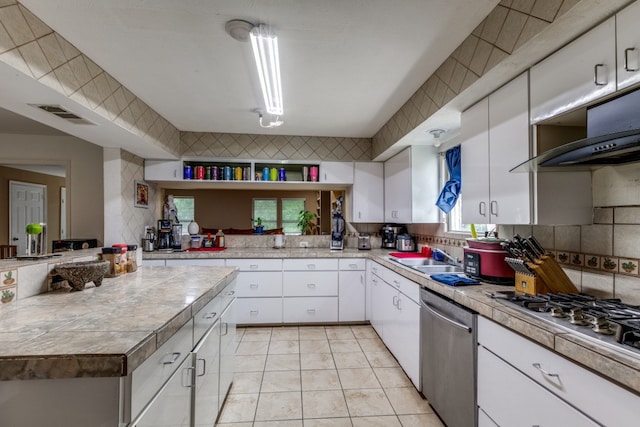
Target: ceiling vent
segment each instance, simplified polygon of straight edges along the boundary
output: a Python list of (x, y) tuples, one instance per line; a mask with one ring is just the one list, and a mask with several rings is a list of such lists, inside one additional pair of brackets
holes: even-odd
[(96, 125), (92, 122), (79, 116), (74, 113), (67, 110), (59, 105), (45, 105), (31, 104), (35, 107), (65, 120), (71, 123), (79, 125)]

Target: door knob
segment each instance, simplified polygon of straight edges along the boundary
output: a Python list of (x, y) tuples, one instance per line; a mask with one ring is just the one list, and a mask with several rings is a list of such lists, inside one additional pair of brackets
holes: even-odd
[(19, 241), (19, 238), (15, 237), (14, 238), (13, 236), (12, 241)]

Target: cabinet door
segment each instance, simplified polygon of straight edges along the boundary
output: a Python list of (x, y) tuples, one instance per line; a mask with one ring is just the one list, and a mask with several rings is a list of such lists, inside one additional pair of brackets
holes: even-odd
[(490, 185), (489, 224), (529, 224), (531, 218), (530, 197), (530, 173), (509, 173), (510, 169), (528, 159), (529, 155), (530, 140), (528, 110), (528, 80), (526, 72), (489, 96), (489, 141), (490, 153), (489, 181)]
[(229, 390), (233, 379), (233, 375), (235, 368), (236, 331), (235, 301), (233, 301), (222, 314), (220, 321), (220, 370), (219, 393), (219, 401), (218, 408), (220, 409)]
[(489, 145), (488, 122), (488, 98), (485, 98), (462, 113), (461, 122), (461, 130), (462, 204), (462, 222), (466, 224), (475, 223), (489, 223)]
[(192, 370), (192, 357), (187, 357), (182, 363), (149, 404), (138, 418), (131, 423), (131, 427), (187, 427), (191, 425), (191, 399), (193, 379)]
[(144, 169), (144, 174), (145, 180), (154, 181), (177, 181), (183, 179), (182, 170), (182, 161), (179, 160), (175, 161), (153, 160), (145, 160)]
[(205, 426), (209, 427), (214, 425), (219, 412), (220, 350), (220, 322), (218, 321), (209, 329), (199, 344), (194, 350), (194, 356), (193, 360), (195, 375), (195, 387), (193, 396), (194, 420), (194, 426), (202, 427)]
[(640, 81), (640, 34), (637, 30), (636, 26), (640, 18), (640, 2), (634, 2), (616, 15), (617, 57), (617, 77), (618, 89), (622, 89), (630, 86)]
[(339, 282), (338, 321), (365, 321), (365, 271), (339, 271)]
[(353, 184), (353, 162), (321, 162), (320, 167), (320, 182), (326, 183), (347, 184)]
[(253, 324), (276, 323), (282, 323), (283, 319), (282, 297), (262, 297), (260, 298), (237, 298), (235, 301), (237, 313), (237, 322), (240, 324)]
[(357, 223), (361, 222), (370, 223), (384, 222), (384, 164), (377, 162), (356, 162), (354, 169), (352, 208), (352, 216), (351, 221)]
[(396, 294), (394, 318), (393, 324), (394, 328), (394, 339), (392, 343), (394, 348), (389, 347), (401, 366), (410, 378), (416, 389), (421, 390), (420, 375), (420, 306), (399, 292)]
[(384, 164), (384, 191), (385, 195), (384, 204), (384, 211), (385, 221), (390, 222), (399, 222), (408, 223), (412, 222), (411, 213), (411, 154), (409, 147), (386, 161)]
[(501, 426), (530, 426), (534, 425), (545, 426), (559, 425), (568, 426), (596, 426), (597, 424), (553, 394), (549, 392), (481, 346), (478, 347), (478, 392), (477, 396), (478, 406), (497, 424)]
[(531, 68), (531, 120), (532, 124), (568, 111), (596, 100), (616, 91), (616, 56), (615, 33), (615, 18), (612, 17)]
[(383, 313), (385, 312), (384, 287), (388, 287), (379, 276), (372, 274), (371, 283), (371, 303), (370, 322), (380, 337), (383, 337)]

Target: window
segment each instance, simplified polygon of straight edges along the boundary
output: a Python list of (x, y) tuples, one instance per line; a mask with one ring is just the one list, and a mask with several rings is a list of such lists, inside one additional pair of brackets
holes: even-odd
[(278, 228), (277, 223), (277, 199), (273, 198), (274, 199), (253, 199), (253, 214), (254, 226), (257, 218), (262, 218), (262, 224), (265, 230), (271, 229)]
[(282, 199), (281, 212), (281, 221), (284, 234), (300, 234), (300, 230), (297, 224), (300, 211), (305, 210), (305, 198), (291, 198), (289, 199)]
[(179, 221), (183, 224), (182, 231), (183, 235), (189, 234), (187, 228), (186, 224), (194, 220), (195, 214), (195, 198), (192, 196), (174, 196), (173, 200), (177, 210), (177, 217)]

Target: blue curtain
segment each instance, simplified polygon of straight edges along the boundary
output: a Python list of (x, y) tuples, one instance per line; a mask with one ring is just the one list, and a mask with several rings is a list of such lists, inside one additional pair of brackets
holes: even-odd
[(461, 146), (456, 146), (446, 151), (446, 162), (450, 178), (444, 186), (440, 194), (436, 204), (443, 212), (448, 213), (452, 210), (456, 203), (461, 190)]

